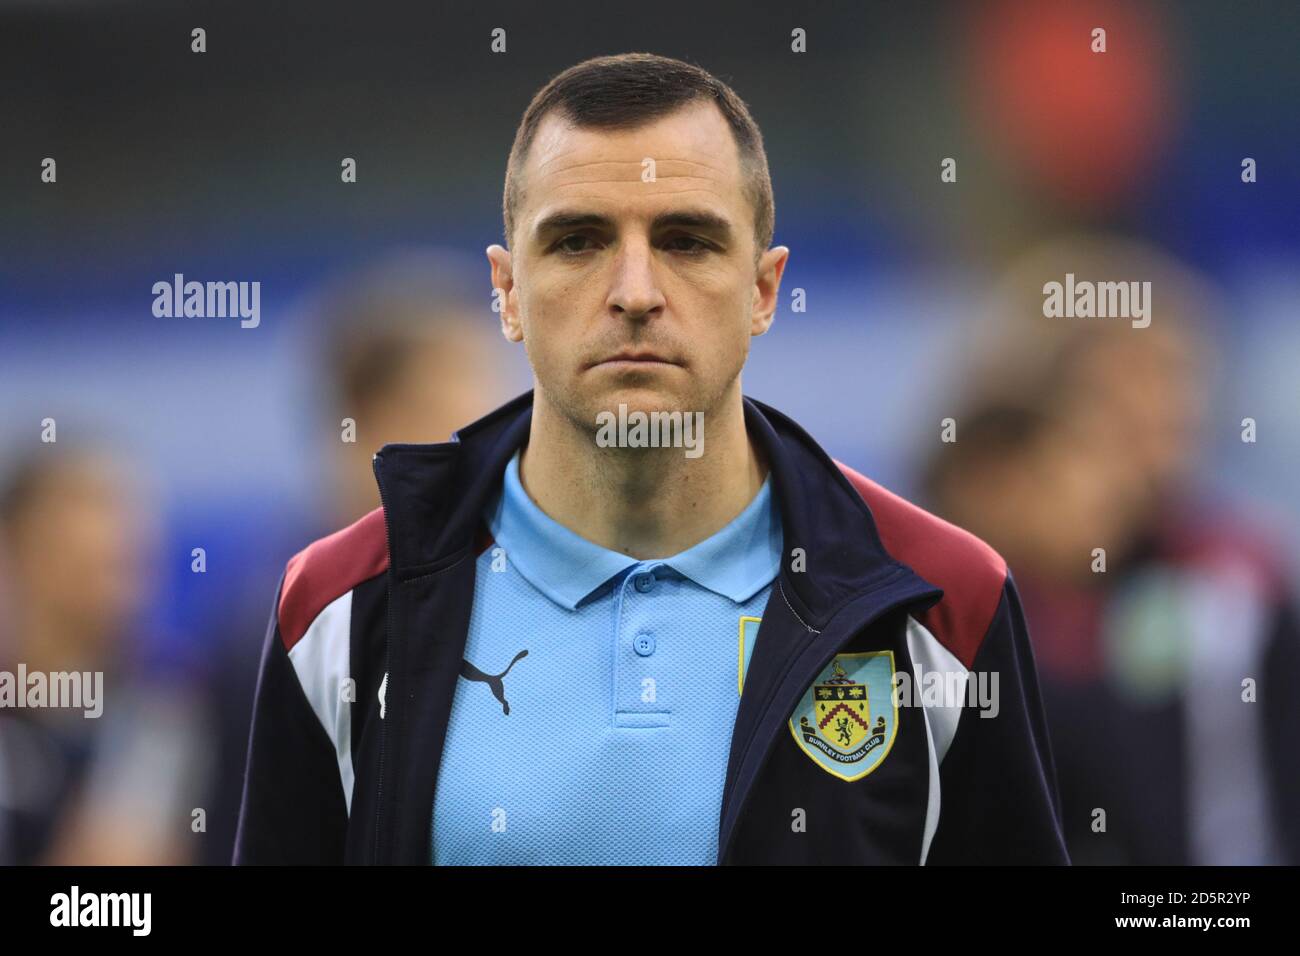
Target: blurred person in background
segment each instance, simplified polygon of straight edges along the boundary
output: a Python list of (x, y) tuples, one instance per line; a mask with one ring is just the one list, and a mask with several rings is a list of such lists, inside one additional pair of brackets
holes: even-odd
[(49, 444), (17, 465), (0, 491), (0, 669), (16, 676), (23, 664), (27, 675), (102, 671), (96, 717), (82, 707), (0, 707), (0, 864), (180, 864), (193, 860), (198, 846), (191, 824), (207, 771), (204, 714), (184, 687), (150, 674), (141, 661), (142, 616), (151, 601), (155, 572), (155, 530), (139, 478), (113, 453), (83, 448), (67, 451)]
[[(490, 289), (480, 287), (480, 264), (448, 251), (399, 252), (326, 286), (314, 309), (323, 333), (322, 363), (325, 372), (327, 402), (318, 408), (331, 444), (334, 497), (332, 513), (323, 517), (323, 529), (349, 524), (380, 505), (372, 468), (372, 454), (389, 442), (430, 443), (448, 441), (455, 430), (477, 419), (513, 393), (501, 370), (504, 350), (495, 339)], [(340, 441), (341, 422), (348, 417), (356, 422), (356, 441)]]
[[(1212, 389), (1207, 320), (1224, 305), (1198, 275), (1147, 245), (1111, 239), (1072, 239), (1044, 245), (1013, 266), (993, 298), (993, 323), (981, 326), (965, 380), (975, 383), (957, 408), (957, 442), (942, 445), (926, 468), (925, 482), (938, 512), (991, 542), (1015, 569), (1033, 639), (1056, 756), (1071, 859), (1083, 864), (1300, 864), (1300, 764), (1293, 745), (1300, 732), (1300, 707), (1293, 689), (1300, 676), (1300, 623), (1280, 549), (1235, 501), (1219, 500), (1195, 482), (1195, 466)], [(1151, 281), (1150, 326), (1137, 328), (1126, 318), (1051, 318), (1044, 316), (1045, 284), (1063, 281), (1069, 272), (1079, 281)], [(1236, 427), (1235, 411), (1216, 415)]]
[[(319, 431), (329, 494), (315, 526), (302, 532), (309, 539), (351, 523), (381, 504), (372, 469), (372, 454), (388, 442), (430, 443), (448, 441), (454, 431), (499, 405), (513, 388), (503, 369), (503, 349), (495, 344), (495, 322), (489, 288), (482, 288), (480, 263), (444, 249), (396, 251), (324, 283), (304, 306), (318, 337), (313, 344), (319, 373), (307, 402), (313, 427)], [(221, 727), (213, 825), (203, 856), (205, 863), (226, 865), (231, 859), (242, 788), (260, 649), (265, 633), (266, 576), (259, 567), (241, 591), (238, 611), (222, 622), (220, 663), (212, 685)], [(343, 423), (346, 418), (355, 423), (350, 432)]]

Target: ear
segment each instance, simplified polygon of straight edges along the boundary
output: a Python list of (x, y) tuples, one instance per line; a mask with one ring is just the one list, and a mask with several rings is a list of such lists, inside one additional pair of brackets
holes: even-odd
[(494, 244), (485, 249), (490, 263), (492, 285), (495, 291), (494, 295), (500, 300), (500, 317), (503, 336), (509, 341), (518, 343), (523, 340), (522, 328), (519, 321), (517, 296), (514, 283), (511, 253), (500, 245)]
[(777, 305), (780, 283), (789, 254), (788, 248), (783, 246), (769, 248), (760, 258), (756, 272), (753, 303), (751, 318), (751, 335), (755, 336), (764, 334), (772, 323)]

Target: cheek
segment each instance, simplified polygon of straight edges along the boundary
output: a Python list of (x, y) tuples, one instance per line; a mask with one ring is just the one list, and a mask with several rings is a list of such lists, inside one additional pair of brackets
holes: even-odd
[(748, 353), (752, 339), (750, 332), (751, 310), (749, 300), (739, 301), (735, 295), (727, 294), (702, 303), (697, 313), (700, 328), (700, 340), (709, 340), (709, 350), (717, 362), (730, 364), (744, 360)]
[(527, 297), (519, 313), (524, 348), (529, 364), (541, 380), (551, 379), (550, 370), (563, 368), (565, 355), (575, 349), (576, 337), (570, 328), (578, 312), (561, 297), (538, 295), (535, 291)]
[(579, 321), (586, 303), (584, 297), (589, 298), (596, 283), (589, 281), (584, 283), (579, 276), (544, 269), (541, 273), (531, 272), (516, 288), (516, 309), (526, 342), (531, 338), (551, 341), (557, 332)]

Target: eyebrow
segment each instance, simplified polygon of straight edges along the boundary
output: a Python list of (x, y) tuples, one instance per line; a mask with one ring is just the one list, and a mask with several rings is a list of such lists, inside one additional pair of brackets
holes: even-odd
[[(725, 217), (703, 209), (684, 209), (666, 212), (656, 216), (651, 225), (653, 231), (674, 227), (690, 228), (713, 233), (725, 241), (730, 241), (733, 232), (732, 223)], [(534, 237), (539, 239), (553, 233), (563, 230), (586, 228), (614, 229), (614, 221), (607, 216), (595, 213), (585, 213), (562, 210), (546, 216), (538, 222), (534, 230)]]

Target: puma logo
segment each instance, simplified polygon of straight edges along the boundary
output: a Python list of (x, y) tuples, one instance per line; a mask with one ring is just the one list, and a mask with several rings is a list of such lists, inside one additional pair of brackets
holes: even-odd
[(504, 692), (503, 679), (515, 663), (527, 655), (529, 651), (525, 649), (517, 653), (505, 670), (498, 675), (490, 675), (483, 672), (466, 660), (462, 660), (461, 676), (469, 680), (486, 682), (493, 694), (502, 705), (504, 715), (508, 715), (510, 711)]

